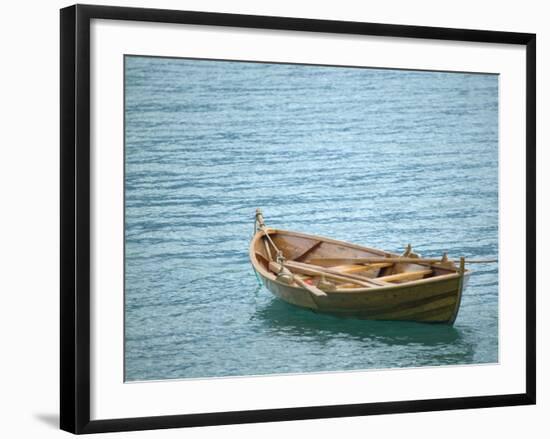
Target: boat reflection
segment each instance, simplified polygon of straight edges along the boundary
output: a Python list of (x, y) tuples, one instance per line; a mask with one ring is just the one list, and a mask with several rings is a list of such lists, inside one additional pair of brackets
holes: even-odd
[(376, 321), (337, 317), (301, 309), (288, 304), (280, 300), (274, 299), (257, 310), (254, 319), (260, 321), (264, 325), (280, 334), (284, 334), (299, 337), (311, 337), (321, 341), (344, 337), (357, 340), (390, 346), (396, 345), (400, 346), (415, 345), (429, 346), (454, 345), (453, 351), (460, 351), (462, 359), (461, 363), (468, 362), (466, 357), (473, 357), (473, 346), (468, 343), (461, 330), (449, 325), (441, 325), (411, 322), (389, 321)]

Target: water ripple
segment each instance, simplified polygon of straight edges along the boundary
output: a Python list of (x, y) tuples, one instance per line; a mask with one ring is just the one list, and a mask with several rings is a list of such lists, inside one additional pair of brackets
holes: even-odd
[(255, 207), (263, 207), (269, 225), (328, 236), (398, 252), (409, 242), (424, 256), (459, 255), (480, 258), (498, 258), (498, 80), (497, 76), (296, 66), (130, 57), (126, 61), (125, 229), (126, 243), (125, 341), (126, 379), (139, 380), (463, 364), (496, 362), (498, 351), (498, 269), (492, 265), (476, 266), (454, 327), (408, 323), (359, 321), (315, 314), (286, 305), (258, 287), (247, 257)]

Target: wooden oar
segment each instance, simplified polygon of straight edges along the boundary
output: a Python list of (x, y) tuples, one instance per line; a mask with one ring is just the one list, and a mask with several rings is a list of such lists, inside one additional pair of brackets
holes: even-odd
[(325, 277), (344, 282), (353, 282), (361, 286), (369, 287), (376, 286), (386, 286), (384, 282), (369, 278), (336, 271), (326, 267), (313, 265), (308, 263), (301, 263), (293, 261), (286, 261), (285, 266), (309, 275), (318, 276), (324, 275)]
[[(325, 258), (313, 259), (307, 262), (316, 265), (322, 264), (333, 265), (356, 264), (383, 263), (381, 262), (402, 263), (421, 263), (425, 264), (427, 263), (432, 264), (444, 262), (441, 258), (423, 258), (401, 257), (364, 257), (362, 258)], [(491, 263), (498, 262), (498, 259), (477, 260), (467, 259), (464, 263)]]
[[(325, 276), (325, 278), (334, 280), (342, 282), (351, 282), (357, 285), (365, 287), (372, 287), (373, 285), (366, 282), (368, 279), (356, 280), (351, 278), (346, 275), (334, 275), (325, 271), (321, 271), (309, 268), (297, 266), (291, 266), (293, 272), (303, 274), (310, 276)], [(269, 267), (271, 271), (278, 272), (280, 265), (276, 263), (270, 263)], [(286, 265), (285, 264), (285, 269), (288, 269)]]
[(307, 290), (316, 296), (321, 297), (326, 297), (327, 295), (325, 292), (314, 286), (307, 283), (297, 276), (294, 276), (294, 281), (299, 285)]
[(341, 273), (326, 267), (317, 266), (304, 263), (299, 263), (292, 261), (286, 261), (285, 266), (295, 269), (300, 268), (311, 270), (312, 273), (316, 271), (323, 274), (328, 277), (331, 275), (336, 275), (348, 278), (353, 282), (360, 281), (374, 284), (378, 286), (385, 286), (389, 285), (389, 282), (420, 279), (427, 275), (432, 273), (432, 269), (428, 269), (417, 271), (412, 271), (406, 272), (374, 278), (367, 278), (347, 273)]
[(314, 286), (307, 283), (297, 276), (285, 266), (281, 266), (280, 264), (273, 262), (269, 262), (269, 268), (272, 272), (277, 273), (287, 273), (292, 275), (292, 280), (300, 286), (304, 288), (316, 296), (323, 297), (328, 296), (325, 292)]

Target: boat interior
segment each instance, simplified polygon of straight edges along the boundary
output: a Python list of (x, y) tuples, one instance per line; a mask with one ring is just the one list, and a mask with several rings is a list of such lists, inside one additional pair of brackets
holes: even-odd
[[(401, 284), (439, 276), (457, 273), (458, 267), (444, 255), (440, 260), (424, 260), (408, 246), (402, 254), (395, 254), (329, 239), (278, 230), (268, 229), (267, 233), (260, 233), (254, 243), (253, 252), (256, 262), (279, 281), (289, 283), (297, 282), (307, 288), (310, 285), (323, 291), (349, 291), (358, 289), (382, 287)], [(405, 263), (397, 259), (405, 259)], [(419, 263), (413, 260), (419, 258)]]

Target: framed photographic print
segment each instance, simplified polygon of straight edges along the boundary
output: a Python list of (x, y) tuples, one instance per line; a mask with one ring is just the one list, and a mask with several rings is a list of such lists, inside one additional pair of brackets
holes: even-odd
[(61, 429), (84, 433), (535, 404), (535, 34), (196, 12), (78, 5), (61, 9)]

